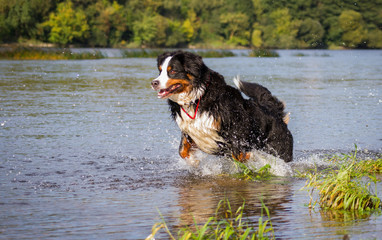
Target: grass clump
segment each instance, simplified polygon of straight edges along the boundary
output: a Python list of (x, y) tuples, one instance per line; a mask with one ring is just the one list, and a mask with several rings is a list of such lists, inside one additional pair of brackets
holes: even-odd
[(272, 175), (270, 172), (271, 167), (268, 163), (256, 171), (248, 167), (248, 166), (241, 162), (234, 159), (234, 163), (236, 168), (239, 172), (239, 173), (232, 175), (235, 177), (240, 179), (256, 181), (254, 180), (266, 180), (271, 179)]
[[(311, 208), (317, 201), (322, 208), (341, 210), (353, 210), (366, 211), (379, 209), (381, 200), (377, 197), (377, 184), (378, 180), (375, 173), (382, 173), (382, 159), (370, 160), (357, 160), (357, 147), (355, 152), (349, 155), (345, 154), (341, 157), (337, 156), (332, 157), (330, 160), (334, 165), (334, 167), (320, 172), (315, 171), (307, 174), (307, 182), (304, 188), (311, 189), (311, 201), (309, 205)], [(316, 189), (320, 198), (313, 203), (313, 199), (312, 194)], [(374, 193), (370, 190), (373, 184), (375, 186)]]
[(298, 57), (302, 57), (309, 56), (309, 55), (302, 53), (297, 53), (292, 56)]
[[(254, 240), (261, 239), (275, 239), (274, 230), (270, 218), (270, 214), (268, 208), (262, 203), (261, 215), (258, 221), (258, 225), (257, 229), (250, 227), (248, 222), (243, 219), (243, 215), (245, 203), (235, 211), (232, 210), (228, 199), (220, 201), (215, 212), (215, 216), (209, 218), (205, 224), (202, 224), (195, 222), (192, 227), (187, 226), (179, 230), (176, 238), (174, 236), (169, 229), (163, 218), (161, 223), (155, 224), (152, 229), (152, 233), (145, 239), (148, 240), (154, 239), (155, 235), (162, 229), (164, 229), (170, 239), (182, 239), (182, 240), (195, 239), (250, 239)], [(265, 211), (268, 219), (264, 221), (263, 211)]]
[(85, 52), (75, 53), (67, 49), (57, 49), (24, 47), (18, 47), (14, 48), (1, 49), (0, 53), (0, 59), (23, 60), (70, 60), (93, 59), (100, 59), (105, 57), (100, 51), (90, 52)]
[[(307, 57), (311, 55), (303, 53), (301, 52), (299, 52), (294, 54), (293, 55), (293, 56), (298, 57)], [(321, 54), (316, 53), (312, 55), (315, 57), (330, 57), (330, 55), (326, 53), (323, 53)]]
[(279, 55), (276, 51), (267, 49), (255, 49), (251, 51), (249, 55), (251, 57), (279, 57)]

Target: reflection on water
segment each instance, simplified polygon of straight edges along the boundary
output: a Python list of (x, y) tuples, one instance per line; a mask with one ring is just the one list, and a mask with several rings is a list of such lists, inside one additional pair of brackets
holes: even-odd
[[(285, 210), (281, 205), (290, 202), (292, 193), (290, 190), (290, 185), (270, 182), (265, 183), (257, 182), (258, 183), (236, 180), (224, 178), (202, 178), (194, 179), (179, 186), (179, 200), (178, 202), (182, 209), (180, 218), (183, 224), (192, 225), (195, 219), (199, 222), (206, 222), (210, 216), (214, 216), (219, 201), (225, 198), (229, 200), (231, 207), (234, 211), (240, 207), (245, 202), (244, 214), (247, 216), (259, 216), (261, 211), (261, 200), (269, 209), (272, 216), (277, 211)], [(286, 179), (281, 179), (285, 184)]]
[[(191, 170), (177, 154), (179, 131), (170, 118), (166, 102), (157, 99), (149, 84), (157, 74), (155, 59), (104, 59), (87, 61), (0, 61), (0, 235), (7, 239), (89, 239), (93, 238), (124, 239), (142, 239), (149, 235), (153, 224), (161, 221), (158, 210), (173, 228), (193, 223), (193, 218), (202, 222), (213, 214), (219, 201), (227, 196), (234, 210), (245, 202), (245, 214), (253, 224), (257, 224), (262, 199), (271, 212), (272, 222), (278, 237), (287, 239), (306, 238), (338, 239), (346, 234), (356, 238), (378, 238), (382, 230), (382, 217), (376, 213), (368, 214), (309, 210), (306, 205), (310, 201), (307, 193), (300, 190), (305, 181), (289, 177), (281, 177), (268, 182), (250, 182), (233, 179), (224, 174), (233, 170), (230, 162), (219, 158), (201, 154), (203, 169)], [(287, 110), (291, 112), (290, 128), (295, 138), (295, 161), (285, 166), (275, 163), (274, 168), (288, 172), (288, 169), (303, 171), (314, 166), (325, 167), (323, 159), (329, 154), (351, 151), (356, 143), (365, 155), (381, 152), (382, 112), (381, 51), (303, 51), (306, 57), (296, 57), (296, 51), (280, 51), (281, 58), (264, 59), (241, 57), (205, 60), (208, 66), (224, 75), (230, 85), (237, 74), (245, 81), (255, 81), (268, 87), (274, 94), (287, 103)]]

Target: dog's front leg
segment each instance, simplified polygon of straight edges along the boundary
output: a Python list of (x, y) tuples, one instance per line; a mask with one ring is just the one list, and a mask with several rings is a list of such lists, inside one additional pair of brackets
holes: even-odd
[(251, 152), (239, 152), (241, 153), (237, 154), (232, 153), (232, 155), (233, 159), (240, 162), (244, 162), (248, 161), (251, 157), (252, 156)]
[(186, 160), (187, 164), (192, 165), (190, 166), (196, 167), (198, 166), (200, 161), (195, 159), (193, 155), (194, 152), (197, 147), (195, 143), (193, 141), (187, 134), (183, 133), (182, 134), (179, 149), (179, 153), (182, 158)]

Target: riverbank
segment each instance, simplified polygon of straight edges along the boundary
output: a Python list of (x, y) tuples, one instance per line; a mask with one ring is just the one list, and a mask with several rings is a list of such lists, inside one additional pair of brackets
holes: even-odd
[(17, 60), (68, 60), (91, 59), (100, 59), (106, 57), (99, 51), (95, 51), (89, 52), (85, 51), (81, 52), (74, 52), (70, 49), (63, 49), (40, 47), (41, 48), (27, 47), (15, 47), (17, 48), (10, 47), (12, 48), (0, 48), (0, 59)]
[[(125, 48), (117, 49), (113, 49), (113, 54), (106, 53), (110, 49), (84, 48), (69, 48), (47, 47), (32, 47), (17, 45), (0, 46), (0, 59), (11, 60), (71, 60), (92, 59), (115, 58), (154, 58), (166, 51), (172, 51), (176, 49), (129, 49)], [(212, 58), (233, 57), (237, 55), (233, 52), (236, 50), (227, 50), (219, 49), (215, 50), (205, 49), (187, 49), (187, 50), (195, 53), (205, 58)], [(247, 56), (252, 57), (280, 57), (276, 51), (264, 49), (259, 49), (249, 50)]]

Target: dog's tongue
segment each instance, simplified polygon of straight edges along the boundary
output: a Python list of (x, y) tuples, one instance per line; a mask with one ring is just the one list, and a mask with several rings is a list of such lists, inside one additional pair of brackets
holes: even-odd
[(180, 84), (175, 84), (166, 89), (161, 89), (158, 93), (158, 98), (164, 98), (171, 94), (173, 92), (181, 86)]
[(168, 89), (163, 89), (159, 91), (158, 94), (158, 98), (162, 98), (166, 97), (169, 93)]

